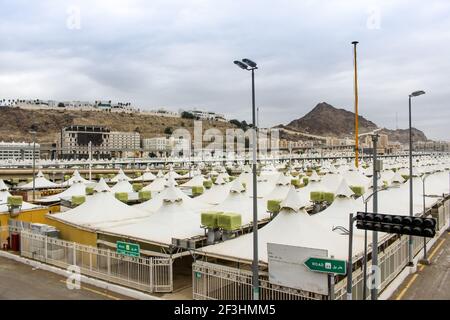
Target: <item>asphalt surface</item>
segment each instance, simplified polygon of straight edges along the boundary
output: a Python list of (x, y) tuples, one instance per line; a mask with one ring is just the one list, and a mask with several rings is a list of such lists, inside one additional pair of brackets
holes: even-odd
[(396, 290), (391, 299), (398, 300), (450, 300), (450, 232), (445, 232), (437, 241), (428, 253), (428, 258), (432, 263), (429, 265), (424, 265), (418, 264), (416, 272), (408, 276), (400, 287)]
[(5, 258), (0, 257), (0, 299), (5, 300), (47, 300), (51, 299), (62, 300), (122, 300), (131, 298), (99, 288), (81, 283), (80, 289), (68, 289), (66, 283), (66, 278), (64, 277), (44, 270), (36, 269), (29, 265)]

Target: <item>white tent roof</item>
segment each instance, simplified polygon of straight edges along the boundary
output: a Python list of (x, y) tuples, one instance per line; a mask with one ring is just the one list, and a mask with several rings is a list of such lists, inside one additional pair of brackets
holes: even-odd
[(59, 220), (82, 226), (94, 228), (106, 223), (125, 221), (132, 219), (144, 217), (148, 215), (148, 213), (129, 206), (116, 199), (112, 193), (108, 192), (99, 192), (87, 198), (85, 202), (73, 209), (52, 215)]
[(197, 200), (197, 198), (191, 198), (184, 193), (175, 186), (172, 185), (167, 188), (156, 195), (152, 195), (152, 199), (137, 205), (133, 206), (141, 210), (148, 212), (154, 212), (158, 211), (161, 207), (163, 203), (164, 199), (177, 198), (183, 200), (185, 207), (191, 210), (197, 211), (208, 208), (210, 206)]
[[(42, 172), (40, 171), (39, 171), (35, 179), (35, 187), (36, 189), (57, 188), (58, 184), (52, 182), (45, 178)], [(17, 188), (20, 189), (25, 190), (29, 190), (33, 189), (33, 181), (32, 181), (28, 183)]]
[(134, 192), (133, 187), (127, 180), (121, 180), (115, 184), (111, 189), (111, 192), (115, 193), (122, 192), (126, 193), (130, 193)]
[(143, 181), (152, 181), (156, 179), (156, 177), (151, 171), (150, 173), (150, 169), (147, 167), (144, 173), (139, 177), (133, 180), (134, 181), (138, 182)]
[[(7, 198), (12, 195), (7, 191), (5, 190), (1, 191), (0, 189), (0, 213), (3, 212), (7, 212), (9, 209), (7, 205)], [(29, 203), (24, 201), (22, 204), (21, 210), (27, 210), (39, 207), (39, 206)]]
[(76, 182), (78, 183), (73, 183), (68, 189), (60, 193), (39, 199), (37, 202), (43, 202), (41, 203), (59, 201), (62, 199), (71, 199), (72, 196), (85, 196), (86, 194), (86, 188), (85, 184), (81, 182)]
[(348, 197), (348, 198), (354, 195), (354, 193), (350, 188), (345, 178), (343, 178), (340, 183), (339, 186), (336, 191), (335, 194), (336, 197), (340, 196), (343, 197)]
[(0, 179), (0, 191), (5, 191), (9, 190), (8, 186), (6, 185), (2, 179)]
[[(211, 189), (207, 189), (203, 194), (195, 198), (198, 201), (202, 202), (206, 204), (215, 205), (220, 203), (223, 202), (228, 195), (230, 191), (232, 183), (228, 183), (224, 184), (218, 184), (220, 185), (213, 184), (212, 188)], [(236, 178), (235, 181), (237, 180)]]
[(163, 190), (164, 190), (166, 183), (166, 179), (163, 177), (157, 177), (155, 180), (148, 185), (144, 187), (143, 188), (144, 191), (159, 192), (160, 192)]
[(136, 219), (123, 223), (102, 227), (103, 231), (147, 241), (155, 242), (166, 245), (170, 245), (172, 238), (178, 238), (182, 239), (202, 235), (204, 234), (204, 230), (200, 227), (201, 223), (201, 219), (199, 214), (195, 212), (186, 204), (184, 200), (175, 195), (172, 190), (168, 192), (162, 203), (161, 207), (157, 211), (142, 219)]
[(197, 175), (185, 183), (180, 186), (181, 187), (190, 187), (199, 186), (203, 186), (203, 182), (207, 180), (201, 175)]
[(107, 185), (104, 178), (103, 179), (102, 177), (96, 185), (94, 189), (95, 192), (111, 192), (111, 188)]
[(119, 169), (119, 171), (117, 175), (110, 180), (112, 182), (118, 182), (123, 180), (128, 181), (132, 180), (129, 177), (125, 175), (124, 171), (121, 169)]
[(68, 180), (60, 184), (60, 186), (64, 187), (71, 186), (75, 183), (81, 182), (85, 184), (90, 184), (93, 182), (83, 178), (76, 169), (73, 173), (72, 177)]

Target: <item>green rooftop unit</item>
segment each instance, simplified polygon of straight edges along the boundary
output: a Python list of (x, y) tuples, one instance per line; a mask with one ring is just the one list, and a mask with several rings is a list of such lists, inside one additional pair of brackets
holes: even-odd
[(228, 212), (229, 213), (225, 213), (218, 215), (218, 227), (223, 229), (224, 230), (228, 231), (232, 231), (236, 230), (240, 228), (242, 224), (242, 218), (241, 214)]
[(204, 180), (206, 181), (203, 181), (203, 185), (206, 189), (210, 189), (212, 186), (212, 181), (208, 180)]
[(323, 201), (325, 201), (330, 204), (334, 201), (335, 195), (334, 193), (330, 192), (324, 192), (323, 191), (322, 196)]
[(119, 193), (115, 193), (115, 198), (121, 201), (126, 203), (127, 201), (128, 203), (128, 194), (124, 192), (117, 192)]
[(323, 201), (323, 192), (317, 191), (313, 191), (311, 192), (310, 193), (310, 197), (311, 201), (315, 202), (319, 202)]
[(139, 191), (139, 200), (142, 202), (150, 200), (152, 198), (151, 195), (151, 191), (150, 191), (143, 190)]
[(133, 183), (133, 190), (136, 192), (140, 192), (138, 191), (142, 190), (143, 186), (143, 184), (141, 183)]
[(365, 191), (365, 188), (362, 186), (350, 186), (350, 188), (354, 193), (358, 197), (363, 195)]
[(22, 205), (23, 203), (23, 197), (21, 196), (8, 196), (7, 199), (7, 205), (9, 206), (18, 207)]
[(78, 206), (84, 203), (86, 200), (85, 196), (72, 196), (71, 202), (73, 204), (71, 205)]
[(86, 195), (93, 195), (94, 193), (94, 188), (92, 187), (86, 187), (85, 192), (86, 190)]
[(195, 197), (200, 195), (203, 194), (204, 190), (203, 186), (193, 186), (192, 189), (192, 195)]
[(207, 212), (202, 212), (201, 215), (201, 225), (209, 228), (213, 229), (218, 227), (218, 216), (222, 215), (224, 213), (217, 211), (209, 211)]
[(267, 211), (273, 213), (279, 213), (280, 209), (281, 200), (268, 200), (267, 203)]

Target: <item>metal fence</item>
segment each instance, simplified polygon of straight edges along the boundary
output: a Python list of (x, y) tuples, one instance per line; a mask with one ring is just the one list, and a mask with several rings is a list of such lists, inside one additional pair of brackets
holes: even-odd
[[(193, 265), (193, 298), (197, 300), (252, 300), (252, 275), (251, 271), (210, 263), (203, 261), (196, 261)], [(320, 300), (327, 299), (327, 296), (273, 284), (268, 281), (268, 273), (260, 272), (259, 287), (260, 285), (260, 299), (265, 300)]]
[(172, 262), (172, 258), (158, 257), (133, 257), (117, 254), (111, 250), (107, 250), (49, 237), (39, 234), (33, 233), (29, 230), (24, 229), (20, 231), (20, 252), (22, 256), (60, 267), (61, 268), (67, 268), (70, 266), (76, 266), (80, 268), (81, 274), (90, 276), (110, 282), (122, 285), (147, 292), (173, 292)]

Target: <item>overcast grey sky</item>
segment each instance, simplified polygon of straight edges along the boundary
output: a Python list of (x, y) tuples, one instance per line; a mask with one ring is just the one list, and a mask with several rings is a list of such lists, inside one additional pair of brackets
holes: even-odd
[(431, 138), (450, 140), (450, 107), (450, 0), (396, 0), (374, 1), (351, 0), (329, 1), (287, 0), (275, 1), (253, 0), (168, 0), (130, 1), (108, 0), (50, 1), (0, 0), (0, 98), (33, 98), (67, 100), (96, 100), (101, 99), (127, 101), (149, 109), (161, 106), (174, 110), (195, 107), (224, 113), (228, 118), (250, 119), (250, 75), (232, 64), (236, 58), (251, 58), (261, 66), (256, 75), (257, 103), (261, 110), (261, 126), (269, 126), (288, 122), (303, 115), (322, 100), (341, 108), (353, 110), (353, 60), (351, 40), (358, 40), (360, 113), (380, 126), (396, 128), (396, 113), (400, 129), (407, 127), (408, 93), (421, 88), (428, 93), (413, 100), (413, 124)]

